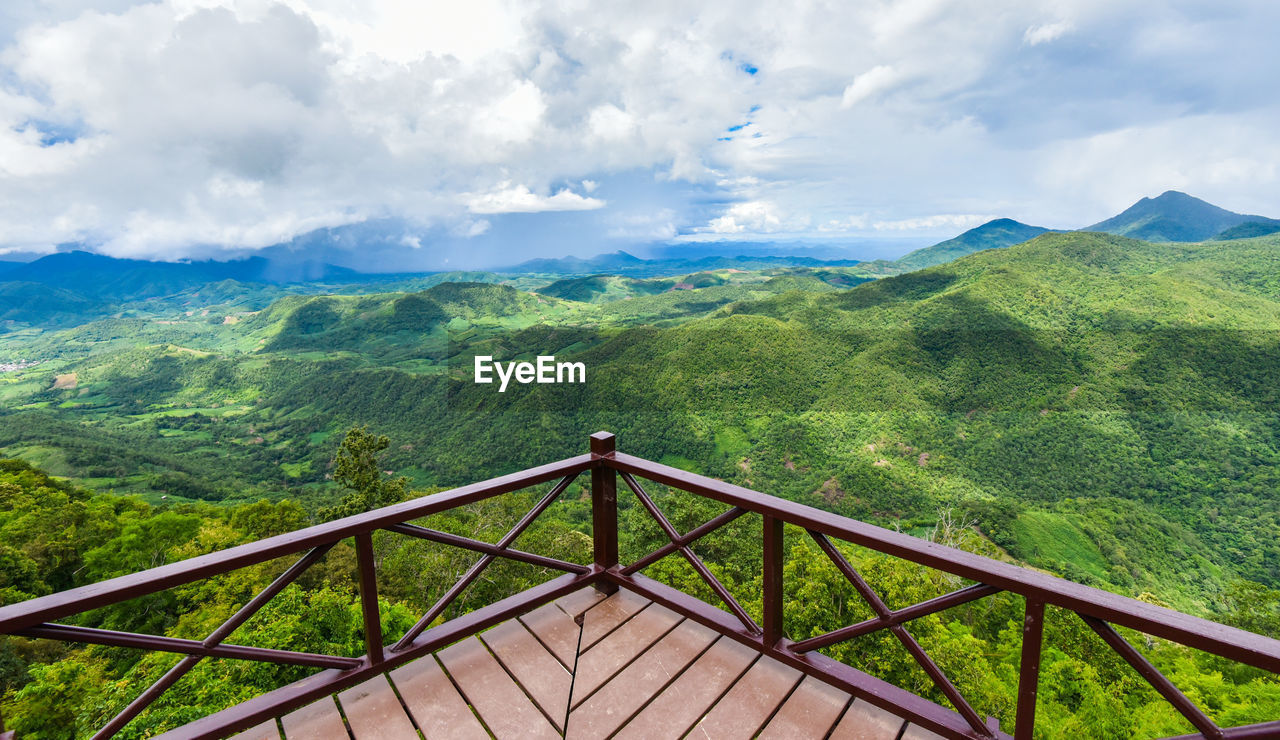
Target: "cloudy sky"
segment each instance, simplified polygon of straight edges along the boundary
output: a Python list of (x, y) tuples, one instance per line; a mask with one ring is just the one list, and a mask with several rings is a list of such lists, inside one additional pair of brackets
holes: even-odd
[(945, 238), (998, 215), (1052, 227), (1080, 227), (1112, 215), (1140, 197), (1178, 188), (1233, 210), (1280, 216), (1279, 4), (1272, 0), (1129, 2), (1112, 0), (834, 0), (830, 2), (423, 2), (416, 0), (166, 0), (148, 3), (5, 0), (0, 13), (0, 251), (45, 251), (76, 242), (119, 256), (233, 255), (278, 243), (315, 244), (317, 232), (356, 241), (368, 232), (414, 265), (503, 263), (538, 255), (587, 254), (651, 242), (729, 239), (861, 244), (870, 252)]

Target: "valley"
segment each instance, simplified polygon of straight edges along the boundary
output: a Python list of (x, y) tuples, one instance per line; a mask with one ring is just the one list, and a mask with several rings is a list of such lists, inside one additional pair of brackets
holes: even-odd
[[(963, 512), (993, 541), (1026, 562), (1121, 592), (1148, 592), (1180, 608), (1210, 611), (1227, 576), (1277, 584), (1276, 417), (1280, 314), (1275, 236), (1225, 242), (1159, 244), (1094, 233), (1047, 233), (1019, 245), (848, 288), (857, 268), (834, 266), (714, 270), (666, 278), (516, 277), (441, 274), (411, 284), (335, 290), (324, 284), (248, 305), (229, 305), (215, 289), (195, 291), (71, 328), (31, 327), (0, 334), (0, 352), (41, 363), (0, 375), (4, 414), (0, 451), (96, 489), (139, 494), (150, 501), (296, 499), (318, 507), (334, 496), (326, 468), (344, 428), (363, 423), (395, 440), (385, 465), (420, 488), (456, 485), (576, 453), (584, 429), (613, 429), (632, 452), (870, 521), (912, 529), (931, 525), (941, 510)], [(474, 384), (475, 356), (531, 362), (541, 353), (582, 362), (592, 369), (585, 384), (497, 387)], [(1053, 539), (1030, 535), (1049, 520), (1060, 524)]]
[[(957, 255), (956, 244), (990, 244), (982, 234), (1023, 235), (1006, 223), (933, 251), (945, 260), (914, 271), (890, 265), (732, 263), (676, 274), (439, 273), (355, 282), (211, 283), (149, 298), (98, 292), (93, 310), (7, 320), (0, 345), (0, 458), (0, 532), (17, 545), (0, 551), (15, 564), (0, 594), (10, 601), (129, 571), (137, 558), (176, 558), (582, 453), (589, 430), (610, 429), (627, 452), (834, 512), (1267, 634), (1280, 634), (1280, 301), (1280, 235), (1191, 242), (1150, 242), (1100, 232), (1036, 232), (1027, 240)], [(1078, 623), (1055, 621), (1051, 629), (1072, 649), (1049, 658), (1047, 738), (1113, 724), (1104, 736), (1184, 732), (1186, 725), (1089, 647)], [(931, 618), (917, 627), (956, 672), (966, 693), (1009, 722), (1015, 654), (1006, 631), (1023, 607), (1000, 596), (964, 623)], [(6, 644), (0, 674), (19, 722), (40, 723), (37, 697), (62, 690), (92, 692), (105, 707), (104, 676), (152, 677), (164, 666), (150, 659), (122, 664), (95, 649), (71, 652), (45, 669), (42, 656)], [(1280, 706), (1274, 683), (1249, 672), (1221, 676), (1217, 662), (1157, 645), (1152, 658), (1184, 682), (1225, 681), (1208, 693), (1222, 722), (1261, 721)], [(380, 538), (392, 633), (451, 581), (467, 556), (398, 546)], [(836, 627), (854, 596), (812, 547), (796, 539), (787, 565), (793, 629), (812, 635)], [(759, 610), (758, 543), (735, 525), (697, 545), (748, 610)], [(531, 536), (555, 556), (579, 560), (589, 546), (589, 511), (580, 491), (554, 507)], [(209, 695), (157, 705), (147, 721), (161, 728), (234, 700), (235, 685), (276, 685), (293, 674), (265, 677), (205, 674)], [(586, 368), (584, 383), (476, 383), (476, 361), (531, 364), (547, 355)], [(354, 651), (352, 584), (339, 568), (304, 592), (330, 606), (327, 651)], [(196, 593), (177, 590), (138, 615), (103, 613), (94, 625), (184, 633)], [(955, 585), (866, 552), (849, 551), (896, 598), (919, 601)], [(866, 643), (830, 653), (927, 695), (930, 690), (888, 644)], [(432, 525), (463, 534), (504, 530), (533, 500), (523, 493), (498, 508), (474, 508)], [(336, 463), (349, 439), (384, 437), (367, 485), (353, 483)], [(502, 572), (459, 602), (463, 611), (540, 580), (535, 568)], [(620, 501), (628, 553), (655, 547), (661, 537), (630, 497)], [(714, 513), (657, 486), (654, 494), (682, 529)], [(647, 572), (700, 594), (688, 566), (667, 559)], [(299, 635), (318, 628), (273, 611), (259, 627)], [(43, 527), (78, 554), (62, 559)], [(229, 609), (239, 585), (214, 591)], [(72, 666), (83, 678), (62, 678), (56, 666)]]

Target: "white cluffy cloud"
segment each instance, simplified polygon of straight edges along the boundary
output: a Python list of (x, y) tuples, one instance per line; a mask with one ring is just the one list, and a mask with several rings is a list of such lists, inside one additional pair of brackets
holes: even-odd
[[(1276, 3), (1185, 0), (1156, 12), (1139, 0), (1000, 0), (962, 4), (936, 0), (795, 1), (784, 15), (762, 0), (673, 4), (410, 0), (113, 0), (15, 1), (0, 14), (0, 252), (85, 241), (110, 253), (157, 257), (261, 247), (316, 229), (394, 218), (410, 223), (423, 255), (448, 238), (518, 244), (507, 227), (560, 229), (542, 241), (557, 248), (598, 238), (825, 235), (960, 229), (985, 212), (1048, 226), (1082, 226), (1173, 186), (1231, 208), (1280, 215), (1280, 160), (1273, 133), (1280, 125)], [(635, 215), (671, 211), (634, 224)]]
[(604, 207), (606, 202), (598, 199), (579, 195), (567, 189), (563, 189), (550, 196), (541, 196), (534, 193), (525, 185), (512, 186), (504, 183), (504, 187), (498, 191), (471, 197), (467, 200), (468, 210), (474, 214), (535, 213), (539, 212), (592, 210)]
[(1025, 44), (1033, 46), (1053, 41), (1072, 31), (1074, 26), (1068, 21), (1057, 21), (1028, 27), (1023, 36)]
[(841, 108), (850, 108), (891, 88), (900, 76), (891, 66), (883, 65), (878, 65), (856, 77), (853, 82), (844, 89), (841, 101)]
[(704, 230), (711, 233), (727, 235), (749, 233), (763, 234), (798, 231), (808, 226), (808, 217), (786, 214), (777, 204), (767, 201), (757, 200), (732, 204), (722, 215), (711, 220)]

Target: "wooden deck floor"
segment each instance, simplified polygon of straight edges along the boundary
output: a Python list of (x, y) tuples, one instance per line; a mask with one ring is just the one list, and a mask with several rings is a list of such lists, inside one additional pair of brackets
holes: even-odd
[(301, 740), (305, 739), (412, 740), (419, 738), (734, 738), (833, 738), (851, 740), (925, 740), (939, 737), (901, 719), (786, 666), (625, 590), (603, 599), (592, 589), (584, 589), (400, 668), (239, 735), (235, 740)]

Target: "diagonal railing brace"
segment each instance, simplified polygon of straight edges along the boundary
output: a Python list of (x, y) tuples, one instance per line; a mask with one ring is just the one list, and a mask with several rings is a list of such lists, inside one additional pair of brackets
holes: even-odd
[(631, 474), (622, 471), (620, 476), (637, 497), (642, 505), (654, 519), (675, 547), (676, 551), (681, 553), (698, 574), (743, 624), (750, 633), (759, 634), (762, 630), (723, 585), (709, 570), (687, 544), (679, 544), (683, 539)]
[[(901, 623), (902, 619), (895, 620), (895, 614), (866, 582), (853, 566), (825, 535), (809, 530), (809, 534), (877, 614), (879, 619), (866, 622), (875, 626), (867, 631), (888, 628), (975, 732), (981, 737), (994, 737), (993, 733), (946, 675)], [(933, 600), (934, 604), (943, 603), (936, 611), (984, 596), (998, 590), (980, 584)], [(797, 649), (809, 642), (807, 649), (812, 650), (812, 640), (795, 644), (792, 649)], [(822, 638), (829, 638), (836, 633), (830, 633)], [(832, 638), (827, 644), (841, 640)], [(916, 617), (924, 615), (917, 612)]]
[[(206, 650), (217, 646), (324, 555), (334, 546), (330, 543), (316, 547), (301, 558), (203, 640), (201, 644)], [(186, 655), (159, 679), (127, 706), (109, 722), (94, 734), (93, 740), (110, 738), (127, 725), (197, 664), (205, 655)]]
[(1166, 677), (1142, 655), (1107, 622), (1087, 615), (1079, 614), (1082, 620), (1128, 663), (1207, 739), (1214, 740), (1221, 740), (1224, 736), (1223, 730), (1219, 727)]
[(392, 652), (401, 651), (411, 644), (484, 570), (524, 532), (527, 527), (551, 505), (576, 478), (577, 474), (564, 476), (494, 547), (496, 551), (487, 553), (468, 570), (424, 615), (392, 648)]

